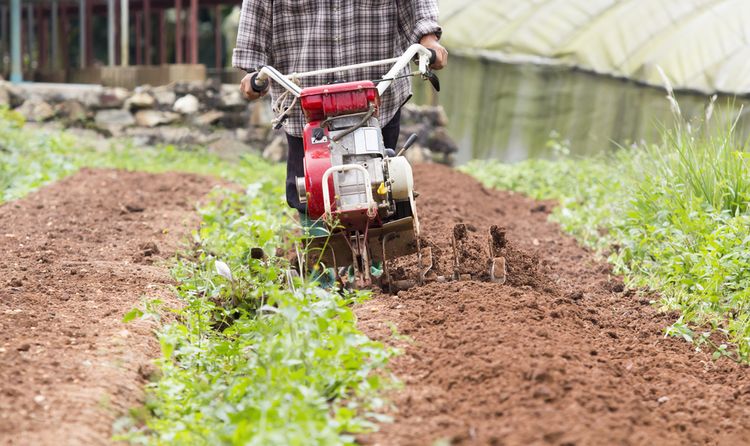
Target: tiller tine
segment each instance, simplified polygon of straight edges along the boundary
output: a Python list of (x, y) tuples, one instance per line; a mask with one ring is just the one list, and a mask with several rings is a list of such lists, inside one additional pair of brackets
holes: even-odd
[(461, 265), (462, 261), (462, 256), (465, 251), (465, 245), (468, 238), (468, 227), (464, 224), (458, 224), (454, 226), (452, 236), (453, 262), (454, 269), (453, 276), (453, 280), (459, 281), (462, 280), (471, 280), (471, 274), (467, 273), (465, 274)]
[(489, 273), (491, 282), (501, 284), (505, 283), (507, 276), (507, 269), (505, 257), (501, 255), (501, 251), (505, 246), (507, 242), (505, 236), (505, 231), (497, 226), (494, 225), (490, 227), (488, 239), (488, 247), (490, 263)]

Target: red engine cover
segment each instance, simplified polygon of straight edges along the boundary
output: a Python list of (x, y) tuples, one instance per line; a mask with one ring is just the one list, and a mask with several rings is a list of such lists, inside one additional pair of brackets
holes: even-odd
[[(325, 212), (322, 182), (323, 176), (326, 170), (331, 167), (331, 158), (330, 153), (328, 131), (325, 129), (325, 137), (321, 140), (314, 140), (313, 135), (314, 129), (319, 128), (319, 122), (307, 123), (303, 133), (305, 157), (304, 158), (305, 184), (307, 196), (307, 209), (308, 217), (312, 219), (317, 219), (323, 216)], [(328, 183), (332, 211), (335, 208), (335, 194), (333, 178), (334, 177), (330, 176)]]
[(321, 121), (327, 118), (348, 114), (368, 111), (371, 104), (375, 106), (376, 114), (380, 104), (380, 98), (375, 84), (370, 81), (353, 82), (311, 87), (303, 89), (300, 96), (301, 105), (308, 122)]

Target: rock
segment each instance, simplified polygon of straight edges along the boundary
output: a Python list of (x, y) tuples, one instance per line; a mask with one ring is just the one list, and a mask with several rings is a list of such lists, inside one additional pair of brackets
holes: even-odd
[(287, 146), (286, 137), (279, 135), (274, 138), (271, 143), (267, 145), (263, 151), (262, 156), (266, 159), (273, 162), (280, 162), (286, 160), (287, 156)]
[(38, 98), (29, 98), (20, 106), (15, 110), (24, 116), (27, 121), (34, 122), (43, 122), (55, 117), (55, 110), (46, 102)]
[(269, 127), (263, 127), (255, 126), (253, 127), (236, 129), (237, 138), (244, 141), (252, 143), (258, 143), (257, 146), (262, 146), (273, 139), (273, 130)]
[(163, 86), (154, 88), (151, 93), (155, 99), (156, 103), (160, 106), (172, 108), (176, 99), (176, 95), (174, 91), (168, 86)]
[(208, 90), (218, 91), (218, 87), (217, 83), (210, 80), (205, 81), (198, 81), (178, 82), (174, 84), (174, 90), (176, 94), (180, 96), (191, 95), (198, 97), (205, 97), (207, 89)]
[(149, 128), (133, 126), (126, 129), (123, 134), (131, 140), (132, 140), (135, 145), (144, 146), (157, 144), (163, 142), (161, 135), (161, 129), (166, 127)]
[(170, 124), (180, 119), (180, 115), (172, 112), (165, 112), (154, 110), (141, 110), (135, 113), (135, 121), (137, 125), (144, 127), (155, 127), (159, 125)]
[(217, 102), (217, 107), (222, 110), (239, 111), (243, 111), (246, 107), (248, 102), (242, 95), (237, 85), (231, 84), (222, 84), (219, 93), (219, 99)]
[(224, 112), (213, 110), (202, 114), (196, 117), (193, 121), (194, 124), (201, 126), (209, 126), (215, 123), (220, 120), (224, 117)]
[(109, 130), (113, 127), (118, 128), (134, 125), (135, 121), (131, 113), (123, 109), (108, 109), (98, 111), (95, 116), (95, 122), (98, 127)]
[(88, 112), (85, 106), (80, 102), (76, 100), (66, 100), (56, 105), (55, 110), (57, 115), (69, 122), (82, 122), (88, 120)]
[(426, 145), (430, 150), (444, 154), (458, 153), (458, 146), (452, 138), (448, 134), (448, 133), (444, 127), (433, 127), (433, 130), (428, 135)]
[(227, 128), (242, 128), (248, 126), (248, 115), (246, 111), (237, 112), (229, 111), (225, 111), (219, 123), (222, 127)]
[(99, 95), (97, 104), (92, 108), (99, 109), (122, 108), (130, 93), (127, 89), (121, 88), (107, 88)]
[(0, 84), (0, 106), (3, 106), (10, 107), (10, 94), (7, 89), (4, 85)]
[(410, 164), (415, 164), (429, 162), (431, 158), (431, 152), (427, 149), (421, 146), (417, 143), (406, 151), (404, 155), (406, 157)]
[(148, 93), (144, 92), (137, 92), (127, 99), (124, 104), (124, 108), (131, 110), (139, 110), (153, 108), (156, 102), (153, 96)]
[(248, 106), (250, 114), (249, 119), (249, 126), (259, 126), (270, 127), (270, 123), (273, 118), (270, 102), (263, 100), (251, 102)]
[(185, 127), (180, 127), (164, 126), (158, 128), (158, 132), (156, 134), (156, 140), (169, 144), (182, 145), (205, 144), (207, 140), (206, 136), (200, 133)]
[(230, 137), (222, 137), (208, 144), (208, 151), (226, 159), (237, 159), (242, 155), (253, 151), (252, 147), (242, 142)]
[(188, 94), (182, 97), (181, 97), (175, 101), (173, 108), (175, 112), (183, 114), (192, 114), (196, 113), (199, 109), (200, 105), (198, 100), (193, 94)]
[(4, 82), (2, 85), (8, 94), (9, 100), (9, 107), (14, 108), (21, 106), (27, 98), (24, 92), (16, 85), (10, 83)]

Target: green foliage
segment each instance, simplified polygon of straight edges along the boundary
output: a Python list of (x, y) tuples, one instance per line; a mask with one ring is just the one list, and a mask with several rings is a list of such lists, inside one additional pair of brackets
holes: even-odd
[[(162, 319), (158, 335), (162, 349), (159, 379), (147, 387), (147, 405), (115, 423), (121, 439), (144, 444), (352, 444), (352, 434), (372, 428), (374, 420), (382, 420), (383, 401), (377, 394), (391, 382), (382, 371), (394, 351), (358, 332), (351, 305), (368, 297), (363, 293), (334, 292), (318, 287), (314, 281), (291, 277), (288, 261), (272, 257), (258, 259), (251, 255), (254, 247), (272, 254), (278, 249), (287, 252), (295, 240), (288, 235), (296, 232), (284, 202), (284, 168), (250, 155), (237, 162), (228, 162), (199, 150), (188, 152), (169, 146), (153, 149), (136, 147), (126, 141), (87, 141), (64, 133), (29, 129), (14, 113), (0, 109), (0, 202), (13, 199), (85, 167), (108, 167), (157, 172), (175, 170), (220, 176), (237, 184), (249, 184), (242, 193), (224, 188), (213, 191), (207, 206), (200, 210), (202, 225), (193, 235), (191, 247), (175, 264), (176, 291), (184, 302), (184, 308), (172, 310), (175, 316)], [(125, 322), (140, 318), (161, 318), (164, 312), (159, 301), (149, 301), (124, 315)]]
[(151, 386), (149, 407), (153, 415), (146, 419), (147, 429), (140, 433), (132, 430), (130, 440), (161, 444), (350, 444), (354, 439), (347, 435), (369, 429), (385, 403), (377, 395), (387, 382), (375, 372), (381, 370), (394, 352), (371, 340), (357, 330), (351, 304), (366, 298), (366, 294), (327, 291), (313, 283), (288, 276), (289, 264), (277, 258), (256, 259), (251, 256), (251, 248), (262, 247), (266, 253), (290, 246), (279, 235), (293, 232), (279, 197), (283, 192), (283, 181), (267, 181), (253, 184), (243, 193), (217, 190), (209, 205), (201, 211), (203, 223), (194, 236), (195, 245), (190, 255), (179, 262), (175, 269), (179, 295), (186, 301), (186, 307), (179, 311), (179, 321), (167, 325), (160, 334), (163, 356), (160, 362), (163, 377)]
[[(695, 342), (699, 349), (704, 343), (712, 346), (718, 355), (746, 361), (750, 360), (750, 211), (750, 172), (747, 143), (736, 140), (733, 124), (720, 129), (680, 122), (674, 129), (663, 129), (662, 144), (622, 150), (605, 158), (573, 160), (566, 158), (556, 161), (526, 161), (512, 166), (493, 162), (471, 163), (463, 169), (490, 186), (520, 191), (536, 198), (555, 199), (560, 203), (551, 218), (584, 243), (608, 254), (617, 271), (625, 274), (631, 286), (647, 287), (660, 292), (662, 307), (681, 311), (681, 317), (667, 332)], [(710, 340), (713, 332), (733, 343), (733, 349)], [(693, 333), (698, 328), (704, 330), (703, 334)]]

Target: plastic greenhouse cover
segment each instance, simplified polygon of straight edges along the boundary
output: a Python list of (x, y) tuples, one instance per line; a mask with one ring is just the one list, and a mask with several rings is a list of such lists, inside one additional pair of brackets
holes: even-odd
[(750, 93), (750, 18), (750, 0), (440, 0), (441, 19), (444, 29), (443, 42), (453, 51), (464, 54), (474, 54), (509, 62), (529, 62), (567, 65), (656, 85), (664, 84), (656, 66), (660, 66), (674, 88), (700, 91), (705, 93), (722, 92), (736, 94)]

